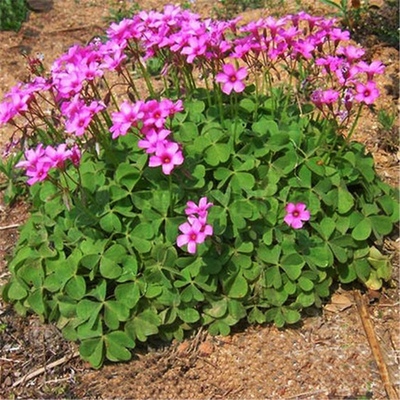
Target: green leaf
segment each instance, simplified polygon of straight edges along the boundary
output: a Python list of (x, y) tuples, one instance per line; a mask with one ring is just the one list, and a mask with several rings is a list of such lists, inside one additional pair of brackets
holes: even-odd
[(225, 288), (226, 292), (229, 297), (234, 298), (241, 298), (245, 297), (248, 291), (248, 285), (247, 280), (243, 277), (242, 273), (238, 273), (234, 277), (229, 279), (227, 283), (226, 281)]
[(375, 235), (379, 238), (382, 236), (388, 235), (392, 232), (393, 228), (393, 225), (390, 218), (386, 216), (370, 216), (369, 219), (371, 223), (373, 231), (374, 231)]
[[(134, 187), (140, 178), (140, 173), (135, 166), (128, 162), (124, 162), (119, 164), (115, 172), (115, 180), (121, 185), (126, 187), (130, 191), (132, 191)], [(112, 194), (112, 200), (116, 200), (125, 196), (116, 196), (116, 192)]]
[(320, 229), (321, 227), (320, 233), (321, 231), (322, 236), (325, 240), (329, 240), (329, 239), (335, 230), (336, 226), (335, 222), (330, 218), (328, 217), (324, 217), (320, 223)]
[(119, 331), (115, 331), (108, 334), (104, 337), (106, 352), (106, 357), (111, 361), (127, 361), (131, 359), (131, 352), (126, 348), (134, 348), (135, 344), (134, 340), (128, 336), (125, 332)]
[(77, 327), (77, 334), (80, 340), (94, 338), (101, 336), (102, 336), (103, 332), (103, 326), (102, 321), (99, 315), (94, 314), (89, 320), (83, 323)]
[(301, 165), (301, 166), (298, 171), (298, 179), (300, 182), (300, 184), (302, 187), (311, 188), (312, 176), (310, 169), (308, 169), (306, 165)]
[(12, 281), (10, 285), (7, 288), (7, 294), (9, 299), (12, 300), (21, 300), (27, 297), (28, 293), (28, 291), (26, 287), (26, 285), (23, 285), (17, 281)]
[(101, 302), (97, 302), (90, 300), (86, 299), (82, 299), (77, 305), (76, 307), (76, 311), (77, 317), (84, 321), (88, 320), (90, 318), (99, 314), (101, 309), (102, 309), (103, 305)]
[(286, 307), (282, 307), (281, 311), (284, 319), (287, 324), (294, 324), (298, 322), (301, 318), (301, 314), (296, 310), (290, 309)]
[(280, 132), (279, 134), (275, 134), (267, 141), (266, 146), (267, 146), (272, 150), (270, 151), (276, 152), (286, 147), (290, 140), (290, 138), (288, 134), (284, 132)]
[(214, 321), (208, 328), (208, 331), (210, 335), (215, 336), (220, 335), (225, 336), (229, 335), (230, 331), (230, 329), (229, 325), (222, 321), (216, 320), (218, 321)]
[(216, 143), (208, 147), (204, 155), (204, 160), (208, 165), (213, 166), (213, 167), (225, 162), (229, 159), (232, 150), (230, 145), (229, 145), (225, 143)]
[(151, 200), (151, 204), (153, 209), (157, 211), (163, 216), (167, 216), (170, 205), (171, 199), (171, 195), (169, 191), (167, 190), (157, 190), (151, 192), (152, 195)]
[(45, 300), (43, 296), (43, 291), (39, 289), (36, 290), (30, 294), (27, 300), (33, 311), (39, 315), (44, 315), (46, 309)]
[(101, 302), (105, 300), (107, 292), (107, 281), (104, 279), (100, 279), (97, 285), (87, 293), (88, 296), (92, 296)]
[(352, 268), (354, 268), (358, 278), (363, 282), (365, 282), (369, 279), (371, 271), (371, 269), (370, 265), (368, 261), (364, 259), (358, 259), (360, 260), (355, 260), (352, 264)]
[(225, 314), (227, 312), (228, 306), (228, 302), (226, 298), (222, 298), (222, 299), (216, 301), (210, 302), (212, 303), (204, 308), (204, 312), (214, 318), (222, 318)]
[(198, 311), (192, 308), (185, 308), (183, 309), (178, 309), (177, 312), (178, 316), (182, 319), (181, 320), (187, 323), (194, 323), (200, 320), (200, 315)]
[(392, 214), (395, 207), (396, 206), (394, 201), (392, 197), (388, 195), (383, 195), (377, 199), (377, 201), (386, 214), (386, 215), (390, 215)]
[(243, 109), (249, 113), (251, 113), (255, 110), (256, 106), (253, 100), (248, 98), (245, 98), (240, 101), (239, 106)]
[(273, 162), (272, 166), (273, 166), (276, 171), (282, 176), (288, 174), (293, 171), (296, 166), (298, 162), (298, 157), (299, 157), (295, 151), (291, 150), (289, 150), (282, 156)]
[(304, 256), (305, 260), (310, 263), (322, 268), (326, 268), (327, 267), (332, 266), (334, 261), (332, 252), (329, 247), (329, 245), (325, 243), (325, 244), (319, 246), (311, 247), (308, 254)]
[(314, 283), (309, 279), (305, 278), (302, 276), (301, 275), (298, 281), (299, 287), (304, 291), (311, 291), (314, 287)]
[(93, 368), (98, 369), (102, 366), (104, 360), (105, 352), (103, 339), (101, 337), (97, 338), (87, 339), (82, 341), (79, 347), (79, 351), (81, 356), (84, 360), (88, 361)]
[(116, 214), (112, 212), (108, 212), (107, 214), (100, 219), (100, 225), (103, 230), (109, 233), (116, 232), (121, 232), (122, 226), (121, 222), (119, 218)]
[(338, 192), (338, 211), (340, 214), (344, 214), (351, 210), (351, 209), (354, 205), (354, 199), (352, 195), (349, 192), (346, 187), (342, 186), (341, 186), (337, 188)]
[(253, 175), (249, 173), (243, 172), (236, 172), (238, 173), (234, 173), (230, 183), (232, 185), (232, 189), (235, 189), (236, 192), (243, 190), (250, 190), (254, 187), (255, 183), (255, 179)]
[(205, 183), (205, 178), (204, 180), (205, 174), (205, 169), (204, 165), (200, 164), (197, 164), (192, 171), (192, 179), (195, 178), (191, 184), (191, 187), (196, 188), (200, 188), (204, 187)]
[(262, 324), (266, 322), (266, 318), (264, 313), (258, 308), (257, 307), (253, 307), (248, 315), (248, 321), (250, 324), (255, 323)]
[(346, 249), (333, 243), (329, 243), (329, 247), (330, 247), (335, 257), (340, 263), (344, 263), (347, 261), (348, 257), (348, 253)]
[(269, 309), (266, 313), (266, 318), (267, 322), (274, 322), (274, 323), (278, 328), (282, 328), (285, 324), (285, 320), (282, 313), (281, 308), (282, 307), (275, 307), (271, 309)]
[(372, 269), (369, 279), (365, 283), (366, 287), (372, 290), (380, 290), (381, 288), (383, 283), (381, 279), (377, 276), (377, 272), (373, 270)]
[(357, 277), (355, 270), (352, 265), (342, 264), (340, 264), (337, 268), (338, 273), (340, 281), (340, 282), (345, 283), (349, 283), (354, 281), (358, 278)]
[(124, 303), (128, 308), (133, 309), (139, 301), (140, 297), (140, 292), (139, 285), (134, 282), (130, 283), (126, 283), (117, 285), (115, 289), (115, 296), (118, 301)]
[(112, 330), (117, 330), (119, 326), (119, 321), (126, 321), (129, 317), (129, 308), (122, 302), (112, 300), (108, 300), (108, 301), (104, 303), (104, 321), (108, 327)]
[(359, 222), (353, 230), (352, 232), (352, 236), (355, 240), (362, 241), (367, 239), (370, 237), (372, 229), (372, 225), (370, 219), (366, 218), (365, 218)]
[(228, 312), (231, 317), (236, 321), (238, 322), (239, 321), (245, 317), (247, 313), (245, 308), (241, 301), (237, 300), (229, 299), (228, 304)]
[(246, 219), (249, 219), (252, 215), (253, 209), (248, 201), (242, 200), (237, 200), (232, 203), (229, 209), (231, 219), (233, 223), (237, 229), (241, 229), (245, 228), (246, 224)]
[(303, 307), (301, 308), (306, 308), (312, 306), (315, 302), (315, 293), (313, 292), (302, 292), (297, 296), (296, 301), (298, 303)]
[(68, 281), (65, 287), (66, 292), (70, 297), (74, 299), (79, 300), (85, 296), (86, 292), (86, 284), (85, 280), (82, 276), (78, 275), (75, 275)]
[(120, 277), (123, 271), (121, 265), (120, 265), (126, 256), (126, 251), (125, 247), (119, 244), (113, 244), (106, 250), (101, 258), (100, 265), (100, 272), (103, 277), (109, 279), (116, 279)]
[(302, 267), (304, 266), (305, 262), (303, 258), (298, 254), (297, 253), (293, 253), (282, 257), (281, 262), (281, 266), (282, 268), (290, 279), (295, 280), (299, 278), (301, 274)]
[(278, 264), (281, 254), (281, 250), (280, 246), (276, 246), (272, 245), (268, 246), (268, 247), (261, 244), (258, 248), (257, 253), (257, 257), (261, 260), (269, 264)]
[(133, 339), (137, 339), (142, 342), (146, 341), (148, 336), (154, 335), (158, 333), (159, 331), (158, 327), (161, 323), (159, 316), (149, 309), (148, 309), (135, 316), (125, 324), (125, 329), (129, 336)]
[(288, 298), (288, 294), (285, 292), (284, 288), (275, 289), (273, 288), (268, 288), (263, 291), (263, 295), (262, 296), (270, 305), (277, 306), (281, 306), (286, 302)]
[(305, 163), (306, 167), (312, 172), (318, 176), (323, 177), (325, 177), (326, 173), (325, 172), (325, 168), (323, 164), (322, 159), (319, 157), (315, 157), (308, 159)]
[(195, 122), (186, 121), (180, 126), (179, 131), (180, 139), (184, 142), (190, 142), (197, 138), (199, 135), (197, 124), (193, 123)]
[(275, 289), (279, 289), (282, 285), (282, 279), (279, 267), (275, 265), (265, 269), (265, 283), (266, 287), (274, 287)]

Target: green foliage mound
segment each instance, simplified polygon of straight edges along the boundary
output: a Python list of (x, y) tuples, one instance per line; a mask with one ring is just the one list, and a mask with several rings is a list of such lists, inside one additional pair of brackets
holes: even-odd
[[(193, 155), (185, 162), (190, 173), (175, 175), (169, 180), (160, 172), (146, 166), (147, 156), (139, 151), (133, 137), (122, 137), (112, 150), (102, 151), (98, 158), (86, 152), (80, 173), (84, 201), (75, 199), (70, 209), (65, 208), (65, 201), (51, 182), (32, 187), (34, 212), (22, 230), (16, 252), (9, 266), (13, 278), (5, 291), (6, 299), (13, 301), (20, 312), (33, 311), (47, 320), (54, 321), (68, 339), (81, 341), (80, 354), (97, 368), (106, 359), (113, 361), (129, 360), (130, 349), (154, 334), (166, 340), (184, 339), (184, 332), (205, 325), (212, 335), (227, 335), (233, 325), (244, 319), (251, 323), (274, 322), (278, 327), (299, 322), (302, 309), (315, 305), (320, 307), (334, 282), (348, 283), (358, 280), (377, 290), (391, 275), (390, 263), (372, 244), (391, 232), (398, 217), (393, 190), (376, 176), (371, 155), (366, 155), (363, 145), (354, 142), (347, 146), (327, 123), (312, 123), (293, 105), (286, 110), (273, 108), (270, 98), (265, 98), (254, 119), (255, 101), (248, 98), (241, 100), (240, 119), (237, 124), (220, 124), (202, 98), (186, 102), (184, 113), (177, 114), (173, 121), (175, 136)], [(215, 204), (210, 211), (209, 222), (214, 228), (214, 237), (194, 257), (174, 247), (179, 226), (185, 220), (183, 208), (188, 199), (205, 195)], [(284, 206), (288, 201), (306, 203), (312, 216), (311, 224), (303, 230), (294, 230), (283, 223)], [(77, 176), (73, 175), (69, 183), (75, 191), (73, 182)]]
[[(164, 13), (145, 14), (110, 26), (110, 43), (95, 42), (84, 48), (75, 47), (54, 64), (51, 76), (39, 76), (26, 86), (17, 87), (0, 107), (0, 119), (24, 128), (24, 139), (37, 148), (25, 151), (25, 159), (16, 165), (26, 170), (32, 203), (32, 214), (23, 228), (14, 254), (9, 264), (11, 277), (2, 294), (22, 314), (33, 312), (57, 325), (67, 339), (80, 342), (80, 355), (97, 369), (106, 361), (129, 361), (133, 347), (153, 337), (168, 341), (184, 339), (186, 333), (203, 326), (213, 335), (227, 335), (241, 320), (253, 324), (273, 323), (279, 327), (300, 322), (304, 308), (321, 306), (335, 284), (358, 282), (377, 291), (391, 276), (391, 261), (379, 251), (385, 236), (390, 234), (399, 219), (398, 193), (378, 178), (372, 157), (362, 144), (350, 140), (362, 108), (372, 103), (378, 94), (372, 75), (384, 71), (380, 62), (369, 65), (358, 60), (363, 51), (353, 46), (338, 47), (339, 41), (348, 37), (329, 22), (304, 13), (279, 20), (269, 18), (240, 30), (233, 22), (200, 22), (196, 16), (171, 6)], [(193, 33), (193, 25), (206, 36), (188, 41), (188, 46), (176, 50), (179, 43)], [(326, 62), (337, 72), (325, 72)], [(260, 51), (260, 42), (272, 46)], [(239, 67), (239, 52), (246, 67)], [(223, 63), (222, 55), (235, 61)], [(296, 29), (303, 21), (308, 28)], [(14, 122), (25, 118), (25, 125)]]
[(28, 10), (27, 5), (25, 0), (1, 0), (0, 5), (0, 30), (10, 30), (17, 31), (21, 28), (22, 24), (27, 18)]

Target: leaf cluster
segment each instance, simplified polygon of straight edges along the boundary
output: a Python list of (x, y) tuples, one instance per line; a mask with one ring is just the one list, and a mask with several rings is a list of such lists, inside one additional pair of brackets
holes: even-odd
[(0, 30), (10, 30), (17, 31), (21, 28), (22, 24), (27, 18), (28, 10), (27, 5), (25, 0), (2, 0), (0, 3)]
[[(390, 261), (377, 250), (384, 236), (390, 234), (398, 220), (398, 200), (394, 191), (377, 177), (372, 158), (360, 143), (348, 143), (335, 133), (335, 125), (326, 120), (312, 120), (292, 102), (274, 102), (273, 98), (256, 96), (249, 89), (237, 98), (236, 113), (227, 106), (223, 119), (215, 106), (208, 106), (206, 90), (200, 90), (184, 104), (184, 110), (172, 119), (171, 130), (185, 152), (185, 162), (181, 169), (170, 176), (147, 166), (148, 156), (139, 149), (134, 135), (121, 137), (100, 154), (84, 153), (79, 173), (71, 169), (69, 186), (72, 193), (70, 200), (49, 181), (31, 187), (34, 211), (22, 230), (14, 256), (9, 265), (12, 278), (3, 291), (4, 299), (13, 302), (20, 313), (33, 311), (46, 320), (54, 321), (68, 339), (80, 342), (80, 355), (97, 369), (106, 361), (126, 361), (135, 345), (155, 336), (164, 340), (183, 339), (187, 331), (205, 325), (212, 335), (228, 335), (232, 326), (243, 320), (253, 323), (274, 322), (278, 327), (299, 322), (304, 308), (321, 305), (335, 282), (349, 283), (357, 280), (376, 290), (391, 277)], [(187, 202), (205, 196), (214, 204), (209, 213), (209, 223), (213, 226), (214, 236), (199, 246), (197, 255), (189, 255), (175, 246), (178, 228), (186, 219), (184, 210)], [(285, 206), (288, 202), (304, 202), (311, 214), (310, 223), (300, 230), (294, 230), (284, 224)]]

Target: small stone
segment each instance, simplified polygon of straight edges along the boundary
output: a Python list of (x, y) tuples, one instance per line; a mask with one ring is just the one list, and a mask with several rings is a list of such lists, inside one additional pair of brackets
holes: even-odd
[(186, 354), (189, 348), (189, 342), (187, 341), (183, 341), (185, 342), (180, 343), (177, 348), (178, 355), (182, 356)]
[(208, 341), (205, 341), (200, 344), (198, 348), (200, 356), (210, 356), (214, 351), (214, 347), (212, 343)]
[(27, 0), (28, 7), (33, 11), (36, 12), (46, 12), (50, 11), (53, 7), (54, 3), (54, 0)]
[(7, 376), (4, 381), (4, 385), (7, 386), (11, 386), (12, 382), (12, 381), (10, 377), (11, 376)]

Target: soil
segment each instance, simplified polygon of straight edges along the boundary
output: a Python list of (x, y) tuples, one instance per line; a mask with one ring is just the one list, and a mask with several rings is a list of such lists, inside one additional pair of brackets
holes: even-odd
[[(229, 337), (211, 337), (201, 329), (182, 343), (167, 344), (154, 342), (145, 347), (135, 349), (133, 360), (126, 364), (107, 365), (96, 372), (76, 356), (77, 346), (62, 339), (57, 329), (40, 321), (34, 316), (18, 317), (10, 306), (0, 300), (0, 398), (102, 398), (253, 399), (394, 399), (400, 397), (399, 239), (395, 233), (385, 241), (384, 251), (393, 257), (394, 270), (392, 281), (379, 292), (366, 292), (355, 286), (337, 288), (330, 301), (320, 310), (308, 309), (302, 323), (289, 329), (280, 330), (272, 326), (239, 326)], [(20, 32), (0, 32), (0, 98), (16, 83), (28, 77), (23, 54), (30, 56), (42, 53), (47, 66), (73, 44), (83, 44), (102, 32), (112, 9), (126, 8), (133, 2), (112, 0), (55, 0), (51, 11), (39, 13), (32, 12)], [(376, 111), (382, 109), (397, 115), (398, 107), (399, 52), (374, 34), (373, 24), (379, 28), (398, 25), (398, 5), (375, 1), (356, 37), (368, 51), (369, 59), (379, 59), (387, 65), (385, 76), (380, 77), (378, 82), (382, 95), (375, 110), (365, 111), (354, 139), (364, 143), (375, 158), (377, 169), (382, 178), (394, 186), (398, 186), (399, 156), (397, 126), (384, 130), (378, 120)], [(0, 285), (9, 277), (6, 266), (18, 236), (18, 227), (27, 218), (29, 207), (23, 200), (11, 206), (5, 205), (0, 190)], [(324, 14), (329, 10), (316, 1), (299, 1), (293, 2), (269, 1), (269, 9), (247, 11), (243, 15), (245, 20), (254, 19), (272, 12), (293, 12), (302, 8), (311, 13)], [(193, 3), (194, 10), (207, 16), (216, 3), (199, 0)], [(159, 8), (167, 1), (137, 1), (141, 8)], [(0, 128), (0, 147), (4, 146), (13, 132)], [(363, 327), (366, 321), (372, 323), (372, 332)], [(362, 293), (362, 306), (356, 302), (360, 289)], [(368, 21), (372, 14), (380, 16), (373, 23)]]

